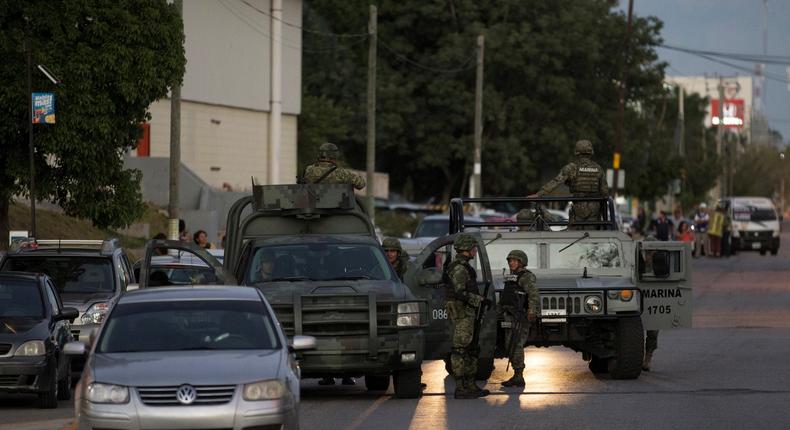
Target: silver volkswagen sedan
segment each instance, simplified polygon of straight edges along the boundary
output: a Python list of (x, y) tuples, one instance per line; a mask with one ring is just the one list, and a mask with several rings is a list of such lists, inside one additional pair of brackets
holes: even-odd
[[(299, 384), (300, 372), (293, 351), (314, 348), (315, 338), (296, 336), (289, 345), (268, 303), (257, 289), (244, 287), (206, 286), (185, 287), (181, 286), (136, 291), (124, 295), (112, 309), (94, 342), (80, 383), (75, 391), (75, 408), (78, 429), (293, 429), (298, 428)], [(74, 342), (67, 345), (66, 353), (80, 355), (86, 348), (84, 343)]]

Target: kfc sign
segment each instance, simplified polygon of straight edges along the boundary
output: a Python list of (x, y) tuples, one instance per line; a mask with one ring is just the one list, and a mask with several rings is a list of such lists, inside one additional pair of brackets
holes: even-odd
[[(744, 126), (745, 110), (744, 99), (725, 99), (723, 110), (723, 125), (727, 128), (741, 128)], [(719, 114), (719, 99), (711, 99), (711, 121), (714, 126), (718, 125), (720, 120), (718, 116)]]

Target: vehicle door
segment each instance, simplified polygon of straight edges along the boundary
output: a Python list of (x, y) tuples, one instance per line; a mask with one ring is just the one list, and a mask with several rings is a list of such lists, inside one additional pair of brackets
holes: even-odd
[(673, 328), (688, 328), (692, 326), (692, 302), (691, 249), (689, 245), (682, 242), (646, 241), (637, 243), (636, 252), (636, 272), (637, 286), (640, 290), (643, 302), (643, 310), (642, 315), (643, 325), (646, 330), (661, 330)]
[[(425, 339), (425, 360), (445, 359), (451, 350), (451, 324), (446, 306), (447, 286), (444, 280), (444, 271), (455, 256), (455, 252), (452, 246), (458, 234), (456, 234), (438, 238), (431, 242), (416, 259), (405, 275), (404, 281), (416, 297), (428, 300), (428, 326), (424, 329)], [(481, 294), (487, 290), (488, 296), (493, 301), (494, 291), (490, 269), (484, 245), (478, 236), (478, 248), (477, 259), (482, 270), (478, 274), (478, 288)], [(495, 312), (487, 312), (486, 321), (480, 335), (482, 339), (489, 325), (495, 327)], [(481, 346), (481, 356), (491, 356), (493, 352), (493, 345)], [(488, 321), (493, 313), (493, 322)]]
[(63, 375), (70, 371), (68, 361), (63, 351), (66, 344), (71, 341), (70, 324), (69, 320), (56, 320), (56, 316), (60, 315), (63, 308), (59, 295), (56, 288), (49, 278), (46, 278), (44, 287), (48, 304), (51, 310), (50, 319), (50, 339), (53, 343), (54, 349), (57, 356), (58, 370), (58, 375)]
[(169, 240), (152, 240), (146, 243), (145, 256), (140, 265), (139, 277), (138, 281), (140, 290), (147, 287), (169, 285), (169, 279), (156, 279), (167, 276), (167, 270), (158, 270), (157, 265), (152, 264), (155, 255), (171, 255), (175, 261), (180, 261), (189, 255), (203, 262), (209, 270), (213, 272), (215, 281), (209, 282), (198, 282), (194, 285), (237, 285), (236, 279), (230, 273), (226, 272), (221, 263), (207, 251), (194, 244), (186, 242)]

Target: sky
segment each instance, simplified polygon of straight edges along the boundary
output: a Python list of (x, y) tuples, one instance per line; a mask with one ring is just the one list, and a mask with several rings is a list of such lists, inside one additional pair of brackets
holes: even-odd
[[(664, 44), (693, 49), (763, 55), (763, 0), (634, 0), (634, 14), (640, 16), (656, 16), (664, 22), (662, 33)], [(748, 73), (695, 56), (658, 47), (657, 51), (661, 59), (669, 64), (666, 70), (667, 75), (692, 76), (708, 75), (713, 77), (717, 74), (725, 76), (744, 75)], [(790, 0), (767, 0), (767, 55), (790, 56)], [(780, 132), (786, 142), (790, 140), (790, 93), (787, 82), (779, 82), (766, 79), (765, 99), (766, 113), (770, 127)], [(787, 65), (766, 65), (765, 75), (772, 75), (787, 81)], [(752, 70), (755, 64), (727, 60)], [(621, 0), (621, 9), (627, 10), (628, 0)]]

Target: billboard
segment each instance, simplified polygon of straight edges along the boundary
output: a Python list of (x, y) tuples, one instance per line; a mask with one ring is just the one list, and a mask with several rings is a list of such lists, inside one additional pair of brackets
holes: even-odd
[(55, 93), (32, 93), (33, 110), (32, 115), (32, 122), (35, 124), (55, 124)]
[[(745, 104), (744, 99), (726, 99), (725, 97), (723, 108), (723, 124), (725, 128), (736, 129), (743, 128), (745, 115)], [(711, 99), (711, 125), (715, 126), (719, 125), (719, 99)]]

